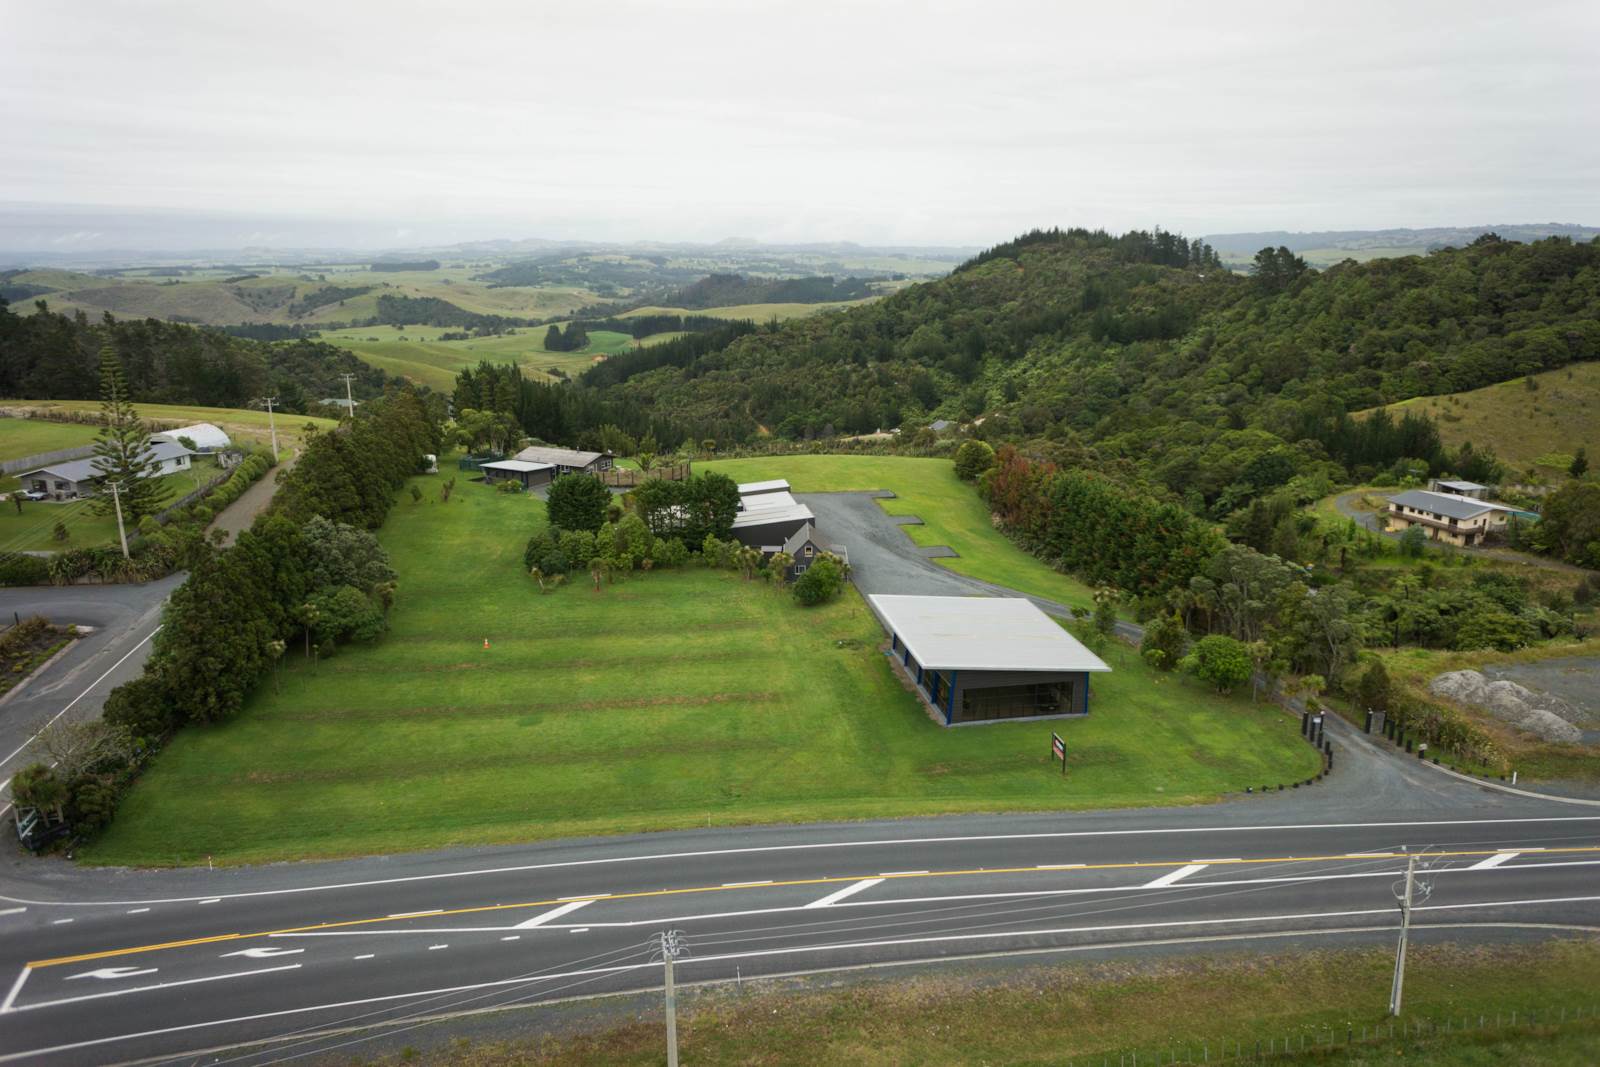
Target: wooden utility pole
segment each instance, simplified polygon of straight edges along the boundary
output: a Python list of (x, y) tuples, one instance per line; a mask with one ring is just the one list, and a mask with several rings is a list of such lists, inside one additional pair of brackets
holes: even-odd
[(1416, 854), (1411, 852), (1408, 856), (1403, 890), (1398, 894), (1401, 913), (1401, 922), (1389, 1009), (1390, 1016), (1399, 1016), (1402, 1008), (1403, 987), (1409, 929), (1415, 884)]
[(340, 376), (346, 385), (347, 401), (347, 412), (353, 420), (354, 406), (352, 391), (352, 384), (354, 375), (348, 373)]
[(279, 450), (275, 427), (275, 418), (273, 412), (273, 406), (276, 401), (277, 397), (266, 397), (261, 399), (269, 413), (269, 422), (274, 460), (274, 466), (279, 462)]
[(130, 558), (126, 535), (122, 510), (120, 504), (120, 484), (113, 480), (110, 484), (113, 494), (121, 551), (125, 559)]
[(687, 948), (679, 931), (673, 930), (661, 933), (659, 947), (664, 965), (664, 989), (668, 1067), (679, 1067), (677, 1040), (674, 964), (676, 957)]

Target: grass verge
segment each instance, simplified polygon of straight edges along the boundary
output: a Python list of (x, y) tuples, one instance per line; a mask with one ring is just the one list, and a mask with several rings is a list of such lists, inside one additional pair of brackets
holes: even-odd
[[(1099, 1067), (1104, 1063), (1196, 1063), (1255, 1058), (1256, 1045), (1276, 1063), (1522, 1064), (1587, 1067), (1600, 1057), (1600, 1026), (1593, 1020), (1600, 977), (1600, 950), (1592, 940), (1515, 947), (1413, 946), (1407, 974), (1406, 1011), (1389, 1040), (1386, 1010), (1392, 952), (1386, 948), (1028, 966), (1010, 970), (977, 963), (954, 973), (872, 980), (815, 978), (748, 983), (743, 995), (723, 986), (688, 991), (680, 1007), (679, 1046), (685, 1063), (786, 1065), (1041, 1064)], [(405, 1049), (394, 1060), (487, 1067), (517, 1064), (569, 1067), (660, 1063), (664, 1053), (660, 1010), (645, 1008), (643, 1018), (588, 1033), (505, 1043), (457, 1043), (420, 1055)]]
[[(133, 789), (112, 827), (80, 855), (105, 864), (240, 863), (702, 826), (1010, 810), (1075, 809), (1206, 802), (1246, 786), (1311, 777), (1318, 762), (1289, 717), (1241, 697), (1221, 698), (1181, 678), (1153, 675), (1130, 650), (1112, 652), (1114, 673), (1095, 678), (1094, 714), (1083, 720), (946, 729), (934, 725), (882, 658), (882, 632), (853, 590), (832, 604), (808, 611), (772, 588), (701, 568), (637, 575), (595, 593), (581, 580), (544, 596), (520, 568), (524, 541), (545, 521), (542, 502), (468, 483), (441, 505), (434, 478), (422, 477), (423, 502), (402, 496), (381, 536), (402, 579), (391, 634), (313, 667), (291, 653), (278, 692), (268, 679), (233, 721), (183, 730)], [(1064, 780), (1049, 757), (1051, 730), (1067, 738), (1073, 761)]]

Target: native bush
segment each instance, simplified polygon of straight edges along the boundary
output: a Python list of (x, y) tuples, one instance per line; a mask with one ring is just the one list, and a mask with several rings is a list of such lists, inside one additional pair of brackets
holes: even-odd
[(1184, 669), (1212, 685), (1220, 693), (1228, 693), (1234, 688), (1249, 681), (1252, 670), (1250, 654), (1246, 644), (1225, 635), (1213, 634), (1200, 639), (1182, 662)]

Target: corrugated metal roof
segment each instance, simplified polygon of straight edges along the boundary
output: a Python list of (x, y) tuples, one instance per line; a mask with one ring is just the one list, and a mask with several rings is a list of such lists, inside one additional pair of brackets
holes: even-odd
[(737, 514), (732, 524), (733, 528), (747, 528), (791, 522), (797, 520), (814, 521), (814, 515), (806, 505), (795, 504), (790, 506), (758, 508)]
[(1492, 510), (1502, 510), (1485, 502), (1470, 498), (1421, 490), (1409, 490), (1387, 498), (1392, 503), (1439, 515), (1461, 519), (1471, 518)]
[(1110, 671), (1108, 666), (1030, 601), (1023, 598), (918, 596), (874, 594), (866, 598), (884, 625), (901, 639), (924, 668), (947, 670), (1027, 671)]
[(791, 489), (790, 483), (785, 479), (776, 479), (772, 480), (744, 483), (739, 483), (737, 487), (741, 496), (779, 491), (787, 491)]
[(1468, 481), (1438, 481), (1439, 485), (1460, 492), (1466, 492), (1484, 490), (1487, 486)]
[(793, 507), (799, 502), (787, 491), (774, 491), (750, 496), (741, 497), (741, 509), (745, 512), (752, 512), (774, 507)]
[(180, 437), (187, 437), (194, 442), (197, 449), (209, 451), (226, 448), (231, 444), (230, 439), (226, 432), (211, 423), (199, 423), (153, 434), (151, 440), (163, 439), (174, 442)]
[(541, 463), (518, 460), (503, 460), (479, 464), (482, 468), (520, 472), (532, 472), (542, 470), (553, 469), (553, 465), (548, 463)]
[[(93, 457), (55, 464), (18, 474), (18, 479), (41, 473), (47, 473), (60, 479), (77, 483), (103, 477), (105, 472), (95, 466), (97, 459)], [(151, 438), (144, 459), (164, 462), (181, 456), (194, 454), (189, 449), (175, 442)], [(156, 472), (156, 476), (164, 472)]]
[(514, 458), (518, 460), (570, 467), (585, 467), (601, 457), (604, 453), (543, 446), (530, 446), (519, 451)]

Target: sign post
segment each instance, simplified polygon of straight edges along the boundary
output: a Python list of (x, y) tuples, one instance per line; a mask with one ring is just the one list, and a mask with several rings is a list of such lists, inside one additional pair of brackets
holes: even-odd
[(1052, 758), (1061, 760), (1062, 777), (1066, 776), (1066, 751), (1063, 739), (1057, 734), (1052, 731)]

